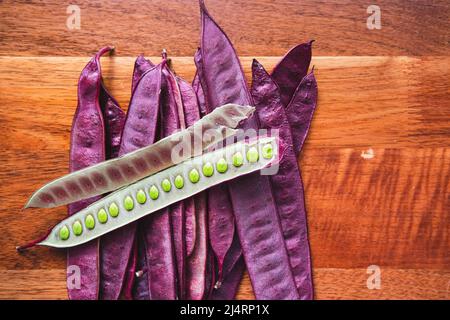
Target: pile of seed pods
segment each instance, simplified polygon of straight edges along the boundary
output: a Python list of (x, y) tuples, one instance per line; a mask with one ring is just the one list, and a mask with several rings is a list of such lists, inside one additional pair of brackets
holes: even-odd
[[(317, 102), (317, 85), (313, 71), (308, 73), (311, 57), (312, 41), (294, 46), (269, 73), (254, 59), (252, 67), (253, 79), (251, 89), (247, 85), (239, 59), (228, 37), (207, 11), (204, 2), (200, 1), (201, 23), (200, 45), (194, 57), (197, 72), (192, 84), (177, 76), (165, 50), (159, 63), (155, 64), (139, 55), (135, 63), (132, 78), (131, 98), (126, 115), (105, 87), (101, 72), (100, 57), (113, 49), (105, 46), (92, 58), (81, 73), (78, 88), (78, 104), (72, 124), (70, 151), (70, 173), (45, 185), (32, 195), (26, 207), (53, 207), (67, 204), (69, 215), (43, 237), (17, 249), (22, 250), (37, 244), (67, 249), (67, 264), (79, 266), (81, 287), (68, 289), (69, 299), (140, 299), (170, 300), (235, 299), (243, 273), (247, 268), (256, 299), (314, 299), (303, 184), (297, 160), (309, 130)], [(239, 138), (239, 132), (266, 132), (249, 138)], [(175, 159), (172, 152), (178, 148), (188, 150)], [(262, 174), (263, 170), (274, 169), (270, 174)], [(192, 141), (201, 141), (194, 148)]]

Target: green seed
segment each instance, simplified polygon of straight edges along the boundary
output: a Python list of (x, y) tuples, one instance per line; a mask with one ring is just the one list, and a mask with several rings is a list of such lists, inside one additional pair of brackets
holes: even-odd
[(164, 179), (161, 184), (162, 188), (165, 192), (169, 192), (171, 189), (171, 184), (169, 180), (170, 179)]
[(228, 169), (228, 165), (225, 159), (224, 158), (220, 158), (222, 159), (219, 159), (216, 165), (216, 168), (219, 173), (225, 173), (227, 170)]
[(132, 198), (130, 197), (132, 196), (126, 196), (124, 200), (124, 206), (127, 211), (129, 211), (133, 210), (134, 206), (134, 202)]
[(137, 202), (140, 204), (144, 204), (146, 201), (146, 195), (145, 193), (142, 189), (138, 191), (136, 195)]
[(67, 240), (69, 238), (70, 234), (70, 232), (67, 226), (63, 226), (60, 230), (59, 233), (60, 238), (63, 240)]
[(101, 208), (98, 212), (97, 215), (97, 219), (98, 217), (99, 222), (103, 224), (107, 222), (108, 218), (107, 214), (105, 210), (106, 209)]
[(266, 159), (271, 159), (273, 156), (273, 148), (271, 143), (264, 145), (262, 149), (262, 156)]
[(181, 175), (177, 175), (174, 181), (174, 183), (177, 189), (179, 189), (183, 188), (184, 184), (184, 180), (182, 176)]
[(259, 154), (257, 149), (254, 147), (250, 147), (248, 151), (247, 152), (246, 157), (247, 155), (247, 160), (251, 163), (255, 163), (257, 162), (259, 158)]
[(189, 173), (189, 180), (193, 183), (197, 183), (199, 181), (200, 177), (198, 170), (194, 168), (195, 169), (192, 169)]
[(151, 199), (154, 200), (156, 200), (159, 196), (159, 192), (158, 188), (154, 185), (152, 185), (149, 190), (149, 194)]
[(202, 168), (203, 173), (206, 177), (210, 177), (212, 176), (214, 172), (214, 168), (212, 164), (209, 162), (207, 162), (207, 163), (203, 165), (203, 170)]
[(83, 228), (81, 222), (77, 220), (77, 221), (74, 222), (72, 226), (72, 229), (75, 235), (78, 236), (82, 234), (83, 230)]
[(119, 214), (119, 209), (115, 202), (111, 203), (108, 210), (112, 218), (113, 217), (117, 217)]
[(95, 226), (95, 221), (94, 217), (90, 214), (86, 216), (85, 220), (85, 224), (87, 229), (92, 230)]
[(234, 154), (232, 158), (232, 162), (235, 167), (240, 167), (243, 163), (243, 157), (241, 153), (242, 152), (238, 152)]

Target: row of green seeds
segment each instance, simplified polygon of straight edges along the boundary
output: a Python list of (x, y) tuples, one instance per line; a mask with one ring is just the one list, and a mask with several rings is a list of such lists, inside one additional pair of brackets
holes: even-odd
[[(246, 153), (246, 157), (249, 163), (256, 163), (259, 159), (259, 154), (256, 147), (250, 147)], [(209, 161), (203, 165), (202, 170), (204, 177), (211, 177), (214, 173), (214, 167)], [(228, 169), (228, 165), (225, 159), (221, 157), (216, 164), (216, 170), (220, 173), (225, 173)], [(232, 157), (232, 162), (233, 166), (238, 167), (242, 166), (244, 160), (241, 152), (236, 152)], [(265, 144), (262, 149), (262, 154), (263, 158), (268, 159), (272, 158), (273, 153), (272, 144)], [(103, 224), (107, 222), (108, 218), (108, 214), (104, 208), (101, 208), (97, 213), (97, 218), (99, 222)], [(73, 223), (72, 228), (73, 233), (77, 236), (81, 235), (83, 232), (83, 227), (81, 222), (78, 220)], [(124, 198), (124, 206), (127, 211), (132, 211), (134, 207), (134, 199), (129, 195)], [(95, 226), (95, 220), (92, 214), (88, 214), (85, 218), (85, 225), (87, 229), (92, 230)], [(108, 209), (109, 215), (114, 218), (119, 215), (119, 208), (116, 203), (112, 202)], [(197, 183), (200, 179), (200, 173), (194, 168), (189, 173), (188, 178), (193, 183)], [(59, 235), (62, 240), (68, 240), (70, 233), (68, 226), (62, 226), (59, 232)], [(149, 195), (152, 200), (158, 199), (159, 195), (159, 189), (153, 184), (149, 189)], [(136, 195), (136, 199), (139, 204), (144, 204), (147, 200), (145, 192), (141, 188)], [(182, 189), (184, 186), (184, 180), (181, 175), (177, 175), (174, 180), (174, 184), (177, 189)], [(165, 192), (169, 192), (172, 187), (171, 182), (166, 178), (161, 183), (161, 187)]]

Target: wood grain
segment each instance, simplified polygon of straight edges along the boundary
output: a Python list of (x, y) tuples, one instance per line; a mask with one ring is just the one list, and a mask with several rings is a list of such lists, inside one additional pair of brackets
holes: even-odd
[[(256, 1), (234, 0), (230, 1), (206, 0), (208, 8), (233, 41), (240, 55), (281, 55), (296, 43), (316, 38), (315, 54), (323, 56), (334, 55), (447, 55), (450, 51), (450, 8), (446, 0), (391, 1), (383, 0), (374, 2), (359, 0), (260, 0)], [(0, 7), (0, 54), (25, 56), (32, 55), (56, 55), (83, 56), (109, 43), (114, 44), (121, 55), (136, 55), (142, 53), (158, 56), (164, 47), (174, 56), (192, 56), (199, 42), (199, 10), (197, 0), (159, 0), (95, 1), (79, 0), (75, 2), (80, 8), (81, 23), (80, 30), (69, 30), (66, 25), (68, 3), (55, 0), (48, 1), (2, 1)], [(367, 7), (376, 3), (381, 9), (381, 30), (369, 30), (366, 25)]]
[[(450, 105), (449, 4), (444, 1), (382, 1), (378, 3), (382, 10), (382, 30), (368, 31), (365, 26), (367, 4), (362, 1), (219, 1), (207, 0), (208, 5), (237, 46), (245, 72), (249, 81), (251, 61), (255, 55), (269, 71), (289, 46), (309, 38), (316, 38), (313, 62), (319, 85), (319, 104), (305, 148), (299, 160), (305, 185), (316, 299), (449, 299), (450, 277), (449, 233), (450, 229)], [(77, 100), (77, 80), (91, 53), (107, 42), (117, 45), (116, 55), (102, 58), (102, 67), (106, 85), (126, 111), (129, 99), (131, 76), (135, 55), (145, 51), (157, 63), (161, 48), (168, 48), (176, 73), (190, 81), (196, 72), (192, 56), (198, 41), (198, 9), (194, 1), (156, 1), (98, 2), (77, 1), (82, 9), (82, 30), (68, 31), (65, 26), (66, 6), (54, 1), (0, 2), (0, 99), (3, 111), (0, 115), (0, 198), (5, 205), (0, 208), (0, 225), (5, 226), (0, 234), (0, 299), (65, 299), (65, 252), (47, 248), (37, 248), (18, 255), (14, 247), (38, 236), (66, 215), (66, 208), (21, 210), (29, 195), (43, 183), (68, 172), (68, 158), (70, 127)], [(381, 268), (381, 290), (369, 290), (366, 284), (370, 264)], [(238, 295), (239, 300), (254, 298), (249, 280), (245, 274)]]

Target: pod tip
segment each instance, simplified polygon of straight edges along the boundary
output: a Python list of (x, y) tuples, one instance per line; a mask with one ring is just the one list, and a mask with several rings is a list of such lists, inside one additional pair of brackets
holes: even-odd
[(142, 277), (143, 273), (143, 270), (140, 270), (135, 272), (135, 276), (138, 278)]
[(222, 283), (221, 281), (217, 281), (214, 286), (215, 289), (219, 289), (221, 287)]
[(32, 193), (34, 194), (30, 196), (25, 204), (22, 209), (22, 211), (28, 208), (33, 207), (34, 207), (33, 203), (34, 201), (36, 192), (34, 193)]

